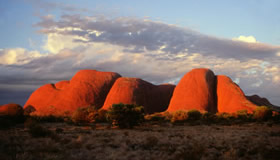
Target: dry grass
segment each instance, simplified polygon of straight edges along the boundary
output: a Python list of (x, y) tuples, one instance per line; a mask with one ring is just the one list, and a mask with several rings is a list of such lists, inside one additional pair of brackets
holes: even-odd
[(64, 123), (47, 123), (41, 124), (47, 129), (56, 135), (36, 138), (31, 136), (27, 129), (20, 125), (4, 130), (0, 130), (0, 159), (7, 160), (13, 159), (22, 160), (38, 159), (43, 160), (59, 160), (63, 159), (72, 160), (76, 160), (113, 159), (118, 160), (127, 159), (131, 160), (136, 159), (174, 159), (178, 160), (191, 159), (268, 159), (280, 159), (280, 124), (272, 124), (264, 123), (248, 123), (240, 125), (233, 125), (229, 126), (219, 125), (197, 125), (193, 126), (183, 125), (178, 126), (168, 123), (157, 125), (148, 123), (134, 129), (112, 129), (108, 128), (107, 124), (97, 124), (94, 126), (75, 126)]

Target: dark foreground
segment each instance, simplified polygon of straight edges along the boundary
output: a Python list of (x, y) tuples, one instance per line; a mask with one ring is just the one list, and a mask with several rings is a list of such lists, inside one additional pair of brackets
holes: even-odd
[(263, 159), (267, 160), (272, 159), (280, 159), (280, 124), (264, 123), (251, 123), (227, 126), (223, 125), (197, 125), (191, 126), (187, 124), (183, 125), (173, 125), (169, 123), (157, 125), (148, 124), (132, 129), (111, 129), (104, 124), (100, 124), (95, 126), (76, 126), (63, 123), (47, 123), (41, 124), (53, 133), (44, 137), (37, 137), (31, 136), (28, 130), (23, 127), (23, 125), (18, 125), (9, 129), (0, 130), (0, 160), (7, 160), (13, 159), (22, 160), (89, 160), (100, 159), (131, 160), (135, 159), (144, 160), (158, 159), (162, 160), (169, 159), (181, 160), (188, 159), (254, 159), (254, 160)]

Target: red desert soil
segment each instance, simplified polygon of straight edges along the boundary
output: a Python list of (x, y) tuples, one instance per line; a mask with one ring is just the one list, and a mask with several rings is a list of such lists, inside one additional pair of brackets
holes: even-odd
[(159, 112), (165, 111), (167, 108), (174, 89), (175, 85), (166, 84), (157, 86), (138, 78), (130, 78), (122, 77), (118, 79), (117, 79), (110, 91), (106, 99), (104, 104), (103, 109), (107, 110), (109, 108), (114, 104), (122, 103), (127, 104), (135, 104), (143, 106), (146, 113), (150, 113)]
[(6, 104), (1, 106), (0, 107), (0, 116), (19, 116), (23, 115), (23, 110), (22, 106), (21, 106), (17, 104)]
[(48, 115), (50, 114), (55, 115), (59, 115), (70, 114), (79, 107), (84, 107), (89, 105), (93, 105), (97, 107), (97, 108), (101, 108), (110, 89), (117, 78), (121, 77), (119, 74), (111, 72), (103, 72), (92, 70), (81, 70), (69, 81), (62, 81), (55, 84), (47, 84), (41, 87), (34, 92), (33, 92), (24, 106), (32, 105), (36, 110), (36, 114), (41, 115)]
[(217, 88), (218, 112), (222, 112), (233, 113), (239, 110), (245, 110), (245, 109), (250, 113), (251, 113), (256, 109), (254, 108), (258, 107), (248, 100), (247, 99), (243, 92), (238, 85), (233, 82), (229, 77), (222, 75), (218, 75), (217, 78)]
[(215, 92), (216, 88), (216, 79), (214, 74), (211, 70), (203, 68), (198, 68), (200, 69), (194, 69), (189, 72), (186, 74), (184, 76), (180, 81), (177, 86), (176, 86), (168, 108), (168, 111), (173, 112), (177, 110), (188, 110), (195, 109), (199, 110), (203, 112), (207, 111), (210, 112), (216, 112), (217, 110), (215, 102), (216, 100)]

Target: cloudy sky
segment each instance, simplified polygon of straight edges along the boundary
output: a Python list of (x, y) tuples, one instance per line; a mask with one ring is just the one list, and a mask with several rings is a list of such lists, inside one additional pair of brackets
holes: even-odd
[(273, 104), (280, 105), (280, 0), (214, 0), (210, 1), (198, 0), (143, 0), (139, 1), (119, 0), (82, 0), (78, 1), (74, 0), (1, 0), (0, 6), (0, 104), (15, 102), (23, 105), (31, 93), (41, 85), (71, 78), (79, 69), (92, 69), (118, 72), (123, 76), (138, 77), (156, 84), (165, 83), (177, 83), (182, 76), (193, 68), (204, 67), (212, 69), (216, 74), (226, 74), (238, 83), (247, 95), (257, 94), (263, 97), (267, 97)]

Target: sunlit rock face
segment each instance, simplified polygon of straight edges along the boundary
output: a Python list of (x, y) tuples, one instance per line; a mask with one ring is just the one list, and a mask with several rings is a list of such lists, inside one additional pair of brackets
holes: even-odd
[(218, 75), (217, 78), (217, 108), (218, 112), (222, 112), (233, 113), (239, 110), (246, 110), (250, 113), (251, 113), (255, 110), (257, 106), (248, 100), (247, 99), (240, 87), (232, 81), (229, 77), (222, 75)]
[(172, 112), (179, 110), (188, 110), (195, 109), (204, 112), (209, 112), (213, 113), (220, 112), (225, 112), (232, 113), (241, 110), (247, 110), (251, 113), (257, 106), (250, 101), (261, 104), (270, 104), (267, 100), (252, 96), (247, 99), (240, 87), (232, 81), (229, 77), (221, 75), (216, 76), (210, 69), (202, 68), (198, 68), (186, 73), (180, 81), (177, 86), (169, 84), (155, 85), (138, 78), (133, 78), (121, 77), (118, 73), (110, 72), (102, 72), (94, 70), (82, 70), (75, 74), (70, 81), (61, 81), (55, 84), (47, 84), (42, 86), (31, 94), (24, 107), (32, 106), (37, 110), (31, 114), (40, 115), (70, 115), (79, 107), (85, 107), (92, 105), (98, 108), (108, 109), (114, 104), (122, 103), (127, 104), (134, 104), (143, 106), (146, 113), (151, 113), (167, 111)]
[(0, 116), (13, 116), (11, 117), (22, 116), (23, 114), (23, 110), (22, 106), (19, 106), (21, 105), (10, 103), (12, 104), (7, 104), (0, 106)]
[(103, 109), (107, 110), (108, 109), (114, 104), (122, 103), (127, 104), (134, 104), (143, 106), (146, 113), (150, 113), (159, 112), (165, 111), (167, 108), (174, 89), (175, 85), (165, 84), (157, 86), (138, 78), (130, 78), (122, 77), (117, 80), (114, 84), (108, 95), (104, 104)]
[(170, 104), (168, 108), (168, 111), (173, 112), (177, 110), (187, 110), (196, 109), (203, 112), (207, 111), (210, 112), (214, 112), (214, 114), (217, 110), (216, 105), (216, 78), (214, 74), (211, 70), (203, 68), (198, 68), (200, 69), (194, 69), (189, 72), (183, 76), (183, 77), (178, 84), (175, 89)]
[(101, 108), (109, 91), (117, 78), (121, 77), (119, 74), (111, 72), (102, 72), (94, 70), (81, 70), (69, 81), (62, 81), (55, 84), (47, 84), (39, 88), (31, 94), (31, 95), (24, 106), (25, 108), (29, 105), (33, 106), (37, 111), (33, 114), (42, 115), (68, 115), (70, 114), (79, 107), (85, 107), (91, 105)]

